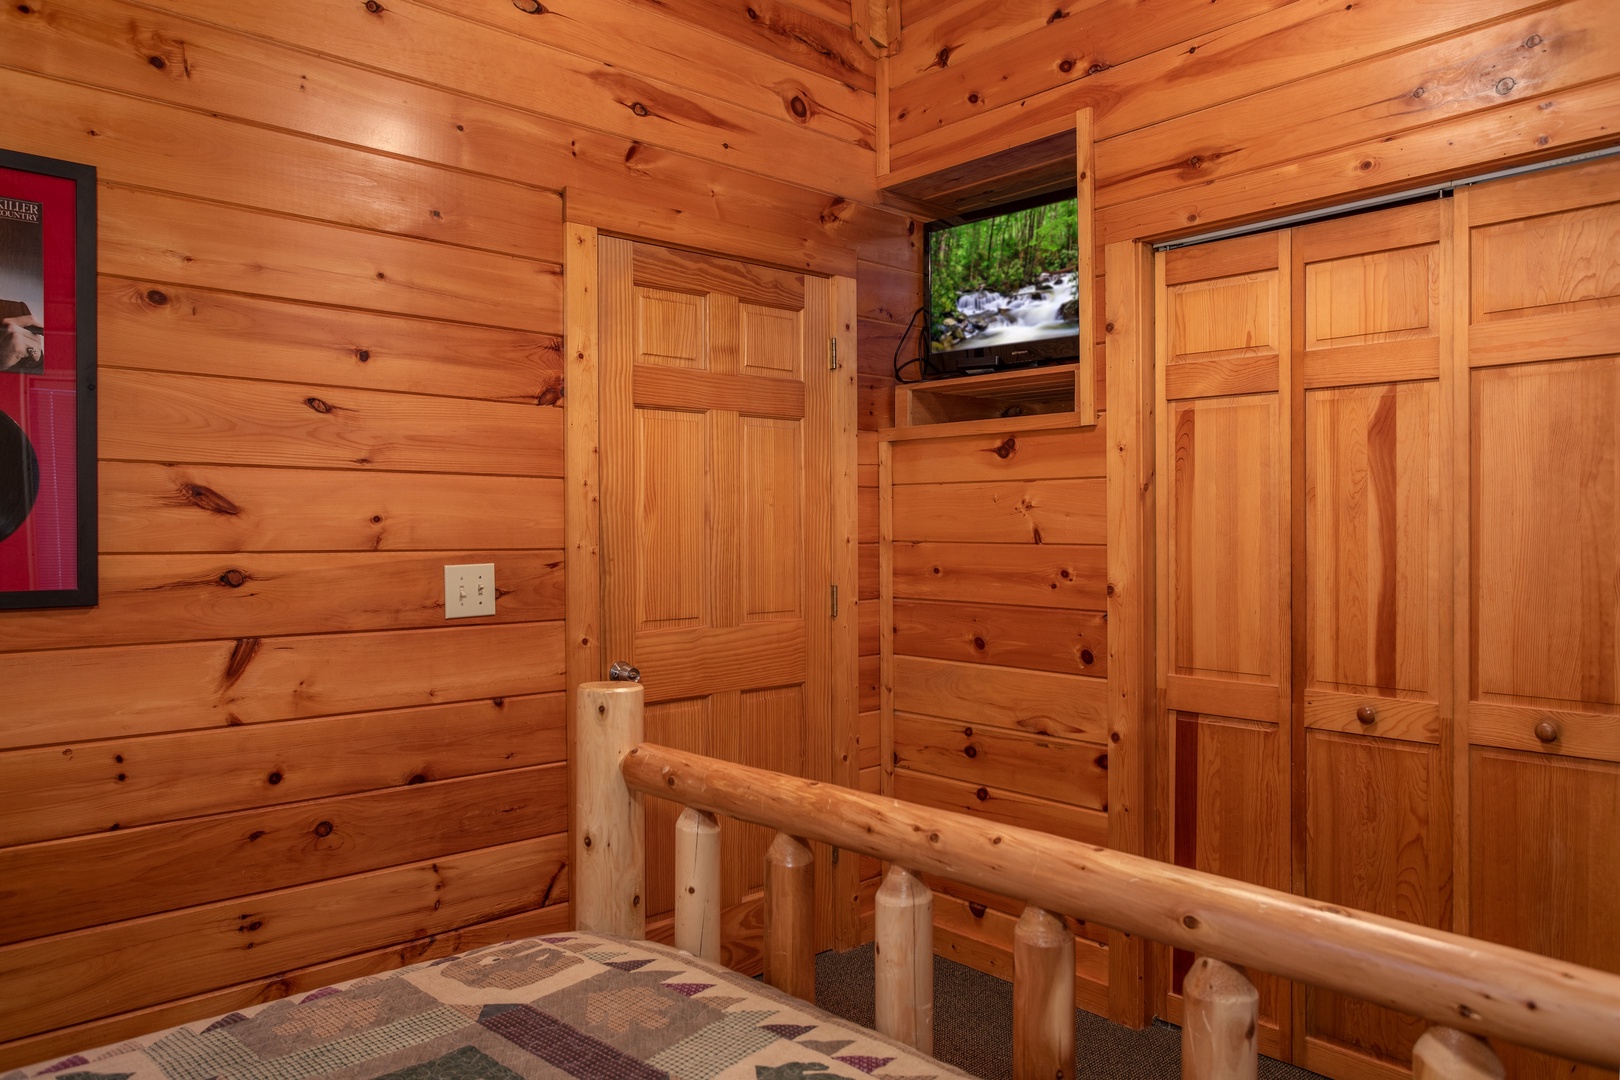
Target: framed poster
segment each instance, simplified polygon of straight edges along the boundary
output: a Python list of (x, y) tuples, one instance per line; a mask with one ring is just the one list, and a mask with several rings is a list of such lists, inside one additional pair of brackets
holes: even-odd
[(0, 609), (88, 606), (97, 603), (96, 456), (95, 364), (96, 360), (96, 175), (93, 167), (0, 150)]

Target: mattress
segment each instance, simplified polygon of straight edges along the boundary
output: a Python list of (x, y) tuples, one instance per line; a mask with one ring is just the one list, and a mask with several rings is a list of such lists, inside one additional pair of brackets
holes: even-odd
[(568, 933), (495, 945), (283, 999), (2, 1075), (0, 1080), (304, 1080), (515, 1080), (521, 1078), (744, 1080), (931, 1080), (966, 1076), (903, 1046), (823, 1012), (766, 985), (657, 944), (621, 940), (593, 933)]

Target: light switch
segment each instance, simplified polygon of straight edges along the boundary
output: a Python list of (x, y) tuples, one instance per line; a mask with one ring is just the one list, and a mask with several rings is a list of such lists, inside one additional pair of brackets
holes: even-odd
[(493, 615), (495, 611), (494, 563), (446, 565), (444, 569), (445, 579), (445, 618), (454, 618)]

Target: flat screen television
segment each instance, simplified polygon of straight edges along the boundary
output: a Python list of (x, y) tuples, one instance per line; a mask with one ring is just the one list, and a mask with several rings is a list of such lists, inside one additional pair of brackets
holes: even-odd
[(1079, 360), (1079, 335), (1077, 290), (1077, 201), (1072, 194), (1061, 193), (1003, 205), (967, 216), (931, 223), (925, 230), (927, 267), (924, 377), (947, 377)]

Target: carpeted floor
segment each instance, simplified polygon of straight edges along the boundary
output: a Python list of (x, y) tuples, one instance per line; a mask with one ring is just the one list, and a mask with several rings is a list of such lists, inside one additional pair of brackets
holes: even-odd
[[(935, 957), (935, 1058), (985, 1080), (1011, 1080), (1011, 984), (943, 958)], [(1081, 1080), (1180, 1080), (1180, 1029), (1159, 1021), (1142, 1031), (1133, 1031), (1077, 1009), (1076, 1015), (1077, 1077)], [(874, 1025), (874, 975), (872, 946), (868, 945), (845, 953), (825, 952), (817, 957), (817, 1002), (824, 1010), (867, 1027)], [(1261, 1056), (1259, 1080), (1319, 1080), (1316, 1074)]]

